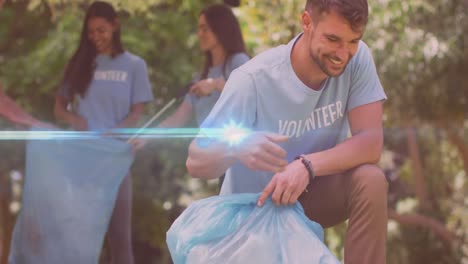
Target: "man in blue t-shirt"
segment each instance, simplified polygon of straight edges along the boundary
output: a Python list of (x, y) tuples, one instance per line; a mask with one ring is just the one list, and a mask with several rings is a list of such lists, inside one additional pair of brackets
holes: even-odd
[(218, 177), (227, 171), (221, 194), (262, 192), (257, 204), (261, 206), (270, 195), (277, 205), (286, 205), (300, 202), (309, 218), (325, 227), (333, 226), (349, 219), (345, 245), (345, 263), (386, 263), (387, 190), (388, 185), (382, 171), (375, 165), (380, 157), (383, 146), (382, 103), (386, 97), (378, 77), (370, 50), (361, 40), (368, 18), (368, 5), (366, 0), (308, 0), (302, 18), (303, 32), (288, 43), (262, 53), (233, 72), (230, 77), (220, 98), (202, 125), (202, 129), (222, 128), (231, 123), (241, 125), (251, 131), (237, 144), (220, 139), (209, 138), (202, 135), (191, 143), (187, 165), (189, 173), (195, 177), (208, 179)]

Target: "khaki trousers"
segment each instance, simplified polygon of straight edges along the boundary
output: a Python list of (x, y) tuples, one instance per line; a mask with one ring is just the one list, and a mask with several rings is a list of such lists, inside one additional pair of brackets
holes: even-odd
[(344, 248), (344, 264), (386, 264), (387, 212), (387, 196), (388, 184), (382, 170), (374, 165), (363, 165), (342, 174), (316, 177), (308, 187), (308, 192), (304, 192), (300, 197), (299, 201), (303, 207), (308, 218), (320, 224), (325, 228), (339, 224), (349, 219)]

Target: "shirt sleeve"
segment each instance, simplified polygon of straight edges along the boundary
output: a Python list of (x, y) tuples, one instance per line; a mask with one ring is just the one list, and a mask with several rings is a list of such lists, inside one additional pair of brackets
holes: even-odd
[(149, 79), (148, 75), (147, 66), (143, 59), (139, 59), (136, 63), (133, 74), (134, 74), (133, 78), (132, 91), (132, 104), (134, 104), (152, 101), (154, 99)]
[(382, 101), (387, 99), (377, 73), (375, 64), (371, 53), (367, 45), (361, 41), (360, 44), (359, 49), (351, 65), (352, 69), (350, 94), (348, 99), (347, 110), (348, 112), (359, 106), (371, 103), (378, 101)]

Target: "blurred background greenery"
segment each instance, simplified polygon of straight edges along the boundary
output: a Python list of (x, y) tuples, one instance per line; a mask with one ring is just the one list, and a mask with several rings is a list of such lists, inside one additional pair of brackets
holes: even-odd
[[(370, 0), (370, 19), (364, 39), (372, 49), (380, 77), (389, 99), (385, 104), (385, 150), (381, 163), (390, 181), (389, 208), (388, 264), (457, 263), (468, 263), (468, 98), (468, 0)], [(53, 100), (66, 63), (77, 46), (87, 0), (6, 0), (0, 16), (0, 79), (9, 95), (36, 117), (53, 122)], [(222, 1), (194, 0), (115, 0), (110, 2), (120, 10), (125, 48), (146, 60), (156, 100), (147, 109), (147, 119), (172, 98), (178, 95), (201, 67), (203, 58), (198, 48), (196, 29), (198, 14), (205, 5)], [(173, 221), (190, 202), (216, 193), (216, 183), (190, 179), (185, 171), (185, 161), (189, 139), (157, 139), (138, 154), (133, 168), (134, 192), (133, 226), (136, 263), (171, 263), (165, 243), (165, 233)], [(301, 31), (300, 15), (306, 0), (242, 0), (240, 7), (234, 9), (241, 23), (250, 55), (255, 55), (266, 49), (286, 42)], [(20, 175), (24, 168), (24, 141), (0, 141), (0, 245), (1, 263), (5, 263), (12, 228), (17, 211), (22, 179)], [(346, 224), (326, 231), (326, 242), (337, 256), (343, 257), (343, 240)], [(25, 129), (0, 121), (1, 130)], [(101, 263), (107, 263), (107, 253), (104, 249)]]

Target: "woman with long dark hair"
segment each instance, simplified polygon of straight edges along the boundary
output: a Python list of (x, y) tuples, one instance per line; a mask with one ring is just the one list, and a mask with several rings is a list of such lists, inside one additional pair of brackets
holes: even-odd
[[(197, 33), (199, 40), (201, 49), (205, 55), (205, 63), (198, 78), (195, 79), (184, 99), (182, 103), (173, 114), (161, 122), (157, 127), (180, 127), (186, 125), (194, 114), (199, 127), (208, 115), (220, 96), (225, 83), (232, 71), (239, 67), (250, 59), (246, 51), (245, 45), (238, 20), (237, 19), (229, 6), (225, 4), (216, 4), (203, 9), (199, 16)], [(141, 148), (148, 141), (143, 139), (138, 139), (133, 142), (136, 148)], [(220, 177), (219, 186), (222, 185), (224, 177)]]
[[(144, 103), (153, 100), (153, 96), (150, 85), (145, 61), (139, 57), (125, 50), (121, 42), (120, 25), (116, 11), (110, 4), (96, 0), (88, 9), (84, 21), (79, 46), (67, 65), (61, 86), (57, 94), (54, 111), (56, 118), (63, 121), (76, 130), (99, 130), (103, 131), (115, 128), (135, 127), (144, 109)], [(131, 204), (132, 198), (130, 174), (128, 174), (124, 179), (120, 186), (108, 230), (108, 240), (112, 255), (113, 263), (134, 263), (131, 245)]]
[(249, 60), (245, 46), (239, 23), (237, 19), (229, 6), (222, 4), (215, 4), (204, 9), (199, 16), (197, 33), (201, 49), (205, 55), (205, 62), (199, 77), (190, 88), (183, 102), (173, 114), (160, 123), (159, 127), (179, 127), (185, 125), (194, 113), (199, 126), (209, 113), (218, 99), (231, 72)]

